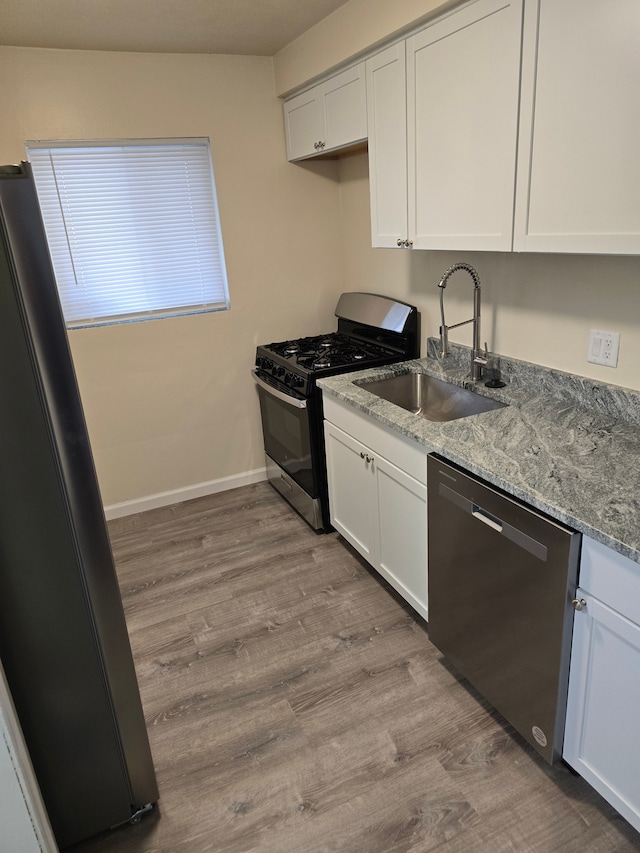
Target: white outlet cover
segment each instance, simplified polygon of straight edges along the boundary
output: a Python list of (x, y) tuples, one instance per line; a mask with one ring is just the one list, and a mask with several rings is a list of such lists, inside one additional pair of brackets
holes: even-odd
[(617, 367), (619, 350), (620, 337), (620, 333), (601, 330), (595, 330), (590, 330), (589, 345), (587, 357), (588, 362), (614, 368)]

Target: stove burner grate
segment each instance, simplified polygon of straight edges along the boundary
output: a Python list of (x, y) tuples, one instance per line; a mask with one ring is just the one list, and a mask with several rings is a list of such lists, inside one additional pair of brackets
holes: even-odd
[(296, 366), (309, 373), (328, 369), (343, 368), (388, 356), (389, 352), (382, 347), (355, 339), (340, 333), (333, 333), (328, 335), (309, 336), (298, 339), (269, 344), (266, 348), (276, 355), (286, 360), (291, 366)]

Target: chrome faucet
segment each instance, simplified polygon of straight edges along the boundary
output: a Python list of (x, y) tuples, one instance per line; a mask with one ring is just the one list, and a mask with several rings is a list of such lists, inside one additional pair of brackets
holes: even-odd
[[(481, 286), (478, 274), (471, 265), (464, 263), (457, 263), (447, 269), (438, 285), (440, 289), (440, 310), (441, 316), (440, 337), (440, 354), (442, 358), (449, 356), (448, 343), (448, 336), (449, 330), (473, 322), (473, 340), (471, 358), (471, 377), (474, 382), (482, 378), (482, 368), (489, 362), (485, 347), (485, 354), (483, 355), (480, 346), (480, 332)], [(446, 326), (444, 311), (444, 291), (451, 275), (460, 269), (469, 273), (474, 283), (474, 313), (473, 318), (450, 326)]]

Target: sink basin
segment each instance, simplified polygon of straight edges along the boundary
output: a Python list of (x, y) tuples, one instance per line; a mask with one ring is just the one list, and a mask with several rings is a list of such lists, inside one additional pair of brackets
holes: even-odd
[(385, 379), (358, 383), (366, 390), (402, 408), (431, 421), (443, 422), (457, 419), (505, 407), (505, 404), (443, 381), (425, 374), (410, 372)]

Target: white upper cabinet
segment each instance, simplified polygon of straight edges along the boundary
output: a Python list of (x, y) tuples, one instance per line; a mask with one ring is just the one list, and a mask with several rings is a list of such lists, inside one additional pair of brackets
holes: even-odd
[(405, 43), (399, 42), (366, 61), (366, 83), (372, 246), (386, 248), (406, 245), (408, 238), (407, 161), (406, 91)]
[(433, 21), (418, 32), (284, 104), (289, 160), (297, 160), (345, 147), (368, 138), (372, 242), (373, 247), (599, 254), (640, 254), (640, 97), (640, 0), (469, 0)]
[(409, 238), (415, 248), (462, 250), (511, 250), (517, 143), (522, 15), (522, 0), (478, 0), (439, 20), (407, 41), (408, 197)]
[(284, 102), (284, 112), (287, 153), (289, 160), (294, 160), (310, 156), (318, 153), (318, 146), (325, 134), (321, 92), (321, 87), (316, 87)]
[(640, 3), (636, 0), (528, 0), (525, 15), (524, 50), (519, 162), (514, 248), (519, 251), (640, 254), (640, 96)]
[(521, 46), (522, 0), (478, 0), (448, 14), (404, 42), (393, 45), (366, 61), (366, 71), (372, 246), (379, 247), (479, 250), (510, 250), (512, 244)]
[(361, 63), (284, 102), (284, 114), (288, 160), (299, 160), (345, 147), (365, 140), (367, 136), (365, 77), (365, 64)]

